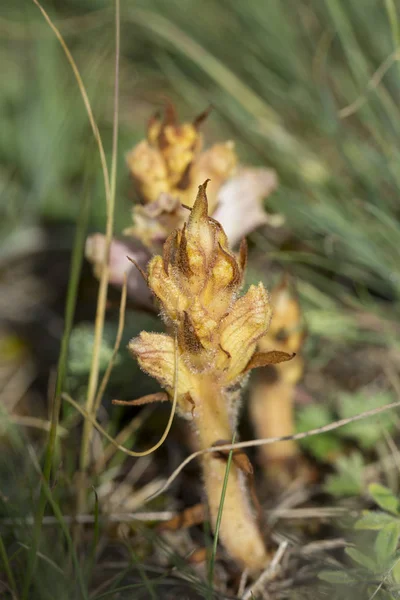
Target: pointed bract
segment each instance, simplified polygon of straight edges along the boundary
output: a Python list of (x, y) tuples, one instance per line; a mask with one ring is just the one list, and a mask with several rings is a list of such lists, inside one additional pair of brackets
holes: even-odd
[(268, 294), (261, 282), (258, 286), (251, 285), (246, 295), (236, 301), (231, 311), (222, 323), (221, 342), (223, 349), (231, 355), (227, 376), (227, 380), (231, 383), (245, 371), (247, 365), (255, 350), (257, 342), (267, 332), (271, 318), (271, 310)]

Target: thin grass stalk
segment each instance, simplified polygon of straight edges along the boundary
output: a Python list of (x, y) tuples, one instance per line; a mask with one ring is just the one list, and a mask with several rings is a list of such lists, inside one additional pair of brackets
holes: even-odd
[(35, 522), (32, 537), (32, 543), (28, 558), (27, 572), (22, 593), (22, 600), (28, 600), (33, 575), (35, 570), (37, 559), (37, 555), (40, 541), (43, 518), (47, 502), (46, 486), (48, 486), (50, 482), (53, 460), (55, 449), (57, 433), (57, 427), (61, 405), (61, 394), (56, 393), (52, 409), (51, 428), (45, 458), (43, 473), (40, 488), (40, 492), (37, 511), (35, 517)]
[[(147, 498), (146, 502), (150, 502), (166, 491), (184, 468), (195, 459), (204, 454), (239, 449), (261, 446), (265, 444), (271, 444), (283, 441), (294, 440), (298, 441), (308, 437), (332, 431), (353, 422), (374, 416), (392, 409), (400, 408), (400, 400), (387, 405), (366, 411), (355, 416), (339, 420), (324, 426), (295, 434), (286, 436), (277, 437), (262, 439), (258, 439), (230, 444), (219, 445), (216, 447), (209, 447), (195, 452), (188, 456), (177, 468), (158, 492)], [(145, 455), (130, 450), (122, 445), (117, 443), (99, 423), (91, 416), (74, 400), (69, 395), (64, 393), (62, 398), (69, 402), (84, 418), (91, 419), (94, 426), (115, 448), (123, 452), (127, 455), (135, 457)], [(149, 451), (144, 454), (148, 455)]]
[[(262, 439), (258, 439), (230, 444), (219, 445), (218, 447), (210, 447), (195, 452), (188, 456), (175, 470), (158, 492), (149, 497), (146, 502), (150, 502), (166, 491), (186, 466), (195, 459), (205, 454), (231, 450), (232, 449), (241, 449), (253, 447), (258, 447), (267, 444), (272, 444), (292, 440), (298, 441), (313, 436), (332, 431), (353, 422), (368, 418), (393, 409), (400, 408), (400, 400), (387, 405), (361, 413), (352, 417), (342, 419), (321, 427), (291, 435)], [(127, 449), (123, 447), (119, 449), (128, 454), (131, 452)], [(96, 427), (103, 434), (107, 432), (102, 431), (99, 423)]]
[(16, 599), (18, 596), (18, 589), (16, 583), (7, 553), (1, 534), (0, 535), (0, 557), (6, 575), (9, 582), (10, 587)]
[(112, 355), (103, 378), (100, 385), (95, 399), (94, 408), (94, 414), (97, 414), (101, 401), (113, 369), (120, 346), (124, 328), (127, 293), (127, 277), (125, 272), (123, 280), (119, 313), (119, 320), (117, 333)]
[[(233, 454), (233, 450), (231, 450), (228, 455), (225, 474), (222, 487), (221, 494), (221, 498), (216, 521), (214, 537), (212, 551), (210, 559), (209, 572), (209, 582), (211, 593), (211, 597), (212, 599), (212, 594), (214, 574), (215, 563), (218, 545), (219, 532), (222, 519), (223, 508), (228, 484), (229, 475), (232, 459)], [(235, 442), (236, 432), (233, 433), (232, 440), (232, 445)]]
[(145, 570), (142, 565), (140, 558), (136, 554), (129, 543), (127, 545), (133, 562), (136, 566), (141, 577), (143, 582), (143, 587), (145, 587), (149, 595), (149, 599), (154, 600), (158, 600), (158, 597), (154, 583), (147, 575)]
[[(89, 414), (93, 414), (95, 409), (96, 393), (99, 375), (99, 360), (104, 326), (109, 278), (109, 257), (114, 225), (115, 194), (116, 188), (116, 172), (118, 141), (119, 69), (120, 41), (120, 5), (119, 0), (115, 0), (115, 38), (116, 42), (115, 57), (114, 115), (113, 124), (112, 169), (110, 192), (107, 204), (107, 216), (105, 242), (104, 259), (99, 287), (96, 313), (94, 343), (92, 359), (87, 392), (86, 409)], [(90, 459), (90, 446), (93, 430), (91, 421), (85, 420), (83, 430), (80, 454), (80, 482), (77, 499), (77, 508), (78, 514), (84, 512), (86, 503), (86, 474)]]
[(93, 539), (91, 543), (91, 548), (89, 554), (87, 566), (87, 580), (90, 581), (93, 571), (95, 564), (97, 550), (97, 546), (100, 538), (100, 524), (99, 505), (99, 501), (97, 493), (95, 489), (92, 490), (95, 496), (94, 512), (93, 531)]
[(63, 49), (69, 63), (73, 71), (74, 76), (76, 80), (85, 106), (93, 133), (98, 146), (98, 149), (101, 162), (107, 201), (110, 194), (110, 183), (106, 159), (103, 145), (99, 130), (93, 114), (89, 98), (78, 68), (65, 41), (57, 27), (54, 24), (47, 13), (38, 1), (39, 0), (32, 0), (34, 4), (38, 7), (47, 23), (57, 38)]

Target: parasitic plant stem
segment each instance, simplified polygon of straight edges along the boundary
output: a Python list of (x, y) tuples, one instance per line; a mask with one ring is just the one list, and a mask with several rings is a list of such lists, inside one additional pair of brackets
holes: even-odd
[[(251, 384), (250, 399), (250, 411), (257, 438), (269, 438), (292, 435), (295, 431), (294, 408), (294, 398), (297, 384), (303, 373), (303, 359), (298, 354), (304, 340), (304, 331), (300, 306), (296, 298), (291, 291), (286, 277), (271, 293), (271, 302), (273, 309), (273, 315), (269, 332), (257, 342), (259, 349), (265, 351), (275, 347), (283, 351), (296, 353), (295, 358), (289, 362), (276, 365), (269, 365), (257, 372)], [(305, 472), (300, 448), (293, 439), (263, 446), (259, 449), (259, 459), (269, 479), (284, 487), (288, 485), (296, 475)]]
[[(288, 360), (293, 356), (284, 352), (256, 352), (257, 341), (266, 334), (270, 323), (271, 311), (268, 294), (262, 284), (251, 286), (245, 295), (239, 297), (246, 263), (246, 245), (242, 243), (238, 257), (230, 251), (226, 235), (219, 223), (209, 216), (206, 192), (207, 181), (201, 186), (187, 222), (181, 229), (174, 230), (164, 243), (162, 256), (155, 256), (148, 265), (148, 285), (160, 303), (163, 317), (170, 330), (175, 330), (177, 349), (172, 335), (143, 332), (128, 345), (144, 371), (157, 379), (171, 398), (177, 398), (177, 411), (185, 418), (191, 421), (201, 449), (217, 444), (229, 442), (236, 431), (241, 385), (250, 369)], [(240, 566), (254, 572), (262, 569), (270, 560), (252, 507), (242, 463), (233, 461), (228, 481), (219, 535), (227, 551)], [(215, 527), (226, 468), (225, 456), (216, 454), (203, 457), (204, 482), (212, 526)], [(177, 385), (174, 375), (176, 368), (179, 373)]]
[[(231, 557), (242, 567), (254, 572), (262, 570), (269, 560), (254, 508), (251, 503), (245, 473), (232, 461), (229, 473), (219, 533), (219, 538)], [(194, 410), (193, 426), (198, 436), (198, 445), (201, 450), (213, 445), (217, 441), (226, 441), (231, 440), (236, 427), (230, 420), (227, 408), (228, 404), (228, 397), (216, 388), (214, 382), (204, 381), (201, 387), (202, 391), (202, 397), (193, 401), (200, 408)], [(221, 499), (221, 495), (226, 469), (226, 461), (215, 454), (205, 454), (202, 458), (202, 462), (204, 482), (212, 528), (215, 529)]]

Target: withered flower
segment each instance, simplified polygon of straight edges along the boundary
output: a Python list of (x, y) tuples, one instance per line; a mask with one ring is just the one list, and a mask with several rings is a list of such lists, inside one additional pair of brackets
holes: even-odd
[[(177, 384), (179, 410), (181, 415), (191, 420), (201, 448), (206, 448), (222, 441), (229, 443), (236, 428), (240, 396), (240, 387), (250, 369), (270, 363), (290, 359), (292, 355), (282, 352), (256, 352), (257, 343), (267, 332), (271, 317), (271, 308), (268, 294), (263, 285), (251, 286), (245, 295), (238, 297), (242, 285), (246, 261), (246, 243), (242, 242), (238, 256), (230, 251), (226, 235), (220, 224), (208, 215), (208, 204), (206, 194), (207, 181), (200, 188), (186, 224), (172, 232), (164, 244), (162, 256), (155, 256), (148, 265), (148, 284), (160, 303), (163, 316), (172, 334), (141, 333), (139, 337), (131, 341), (129, 347), (143, 369), (158, 380), (171, 397)], [(249, 496), (243, 469), (234, 461), (230, 471), (220, 531), (220, 539), (232, 557), (242, 566), (254, 571), (263, 568), (269, 559)], [(204, 480), (212, 526), (215, 527), (226, 465), (217, 454), (206, 454), (203, 458)], [(172, 333), (178, 338), (178, 382), (174, 377), (175, 369), (174, 340)]]
[(185, 216), (181, 203), (192, 207), (199, 181), (212, 178), (208, 196), (211, 213), (215, 209), (217, 202), (217, 195), (221, 186), (235, 171), (237, 160), (233, 142), (216, 144), (207, 150), (202, 151), (203, 142), (199, 127), (210, 111), (205, 111), (191, 123), (178, 124), (174, 108), (171, 104), (167, 104), (163, 120), (157, 114), (148, 122), (147, 139), (142, 141), (127, 154), (127, 162), (133, 181), (142, 201), (142, 205), (136, 205), (133, 210), (134, 225), (125, 231), (125, 235), (134, 235), (150, 248), (157, 248), (157, 244), (163, 243), (170, 232), (183, 224)]

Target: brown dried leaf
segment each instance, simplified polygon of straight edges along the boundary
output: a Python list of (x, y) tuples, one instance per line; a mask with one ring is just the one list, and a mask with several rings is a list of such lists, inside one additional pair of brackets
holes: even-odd
[(282, 362), (289, 361), (297, 355), (294, 353), (288, 353), (281, 351), (274, 350), (267, 352), (256, 352), (250, 360), (247, 365), (244, 371), (245, 373), (255, 368), (267, 366), (267, 365), (278, 364)]
[[(244, 474), (248, 476), (252, 476), (254, 472), (253, 467), (246, 453), (243, 450), (237, 449), (232, 452), (232, 459), (236, 467), (241, 470)], [(230, 444), (230, 440), (219, 440), (212, 445), (215, 447)], [(222, 450), (219, 452), (219, 456), (225, 460), (227, 460), (230, 450)]]
[(127, 401), (115, 399), (112, 400), (112, 404), (117, 405), (121, 405), (138, 406), (156, 402), (163, 402), (168, 401), (169, 398), (167, 393), (163, 392), (159, 392), (147, 395), (135, 400)]
[(200, 503), (186, 509), (176, 516), (169, 520), (162, 523), (157, 527), (158, 531), (174, 531), (190, 527), (201, 523), (205, 520), (207, 512), (204, 503)]
[(188, 564), (197, 564), (205, 562), (207, 560), (207, 556), (208, 550), (206, 547), (201, 547), (193, 552), (187, 559)]

